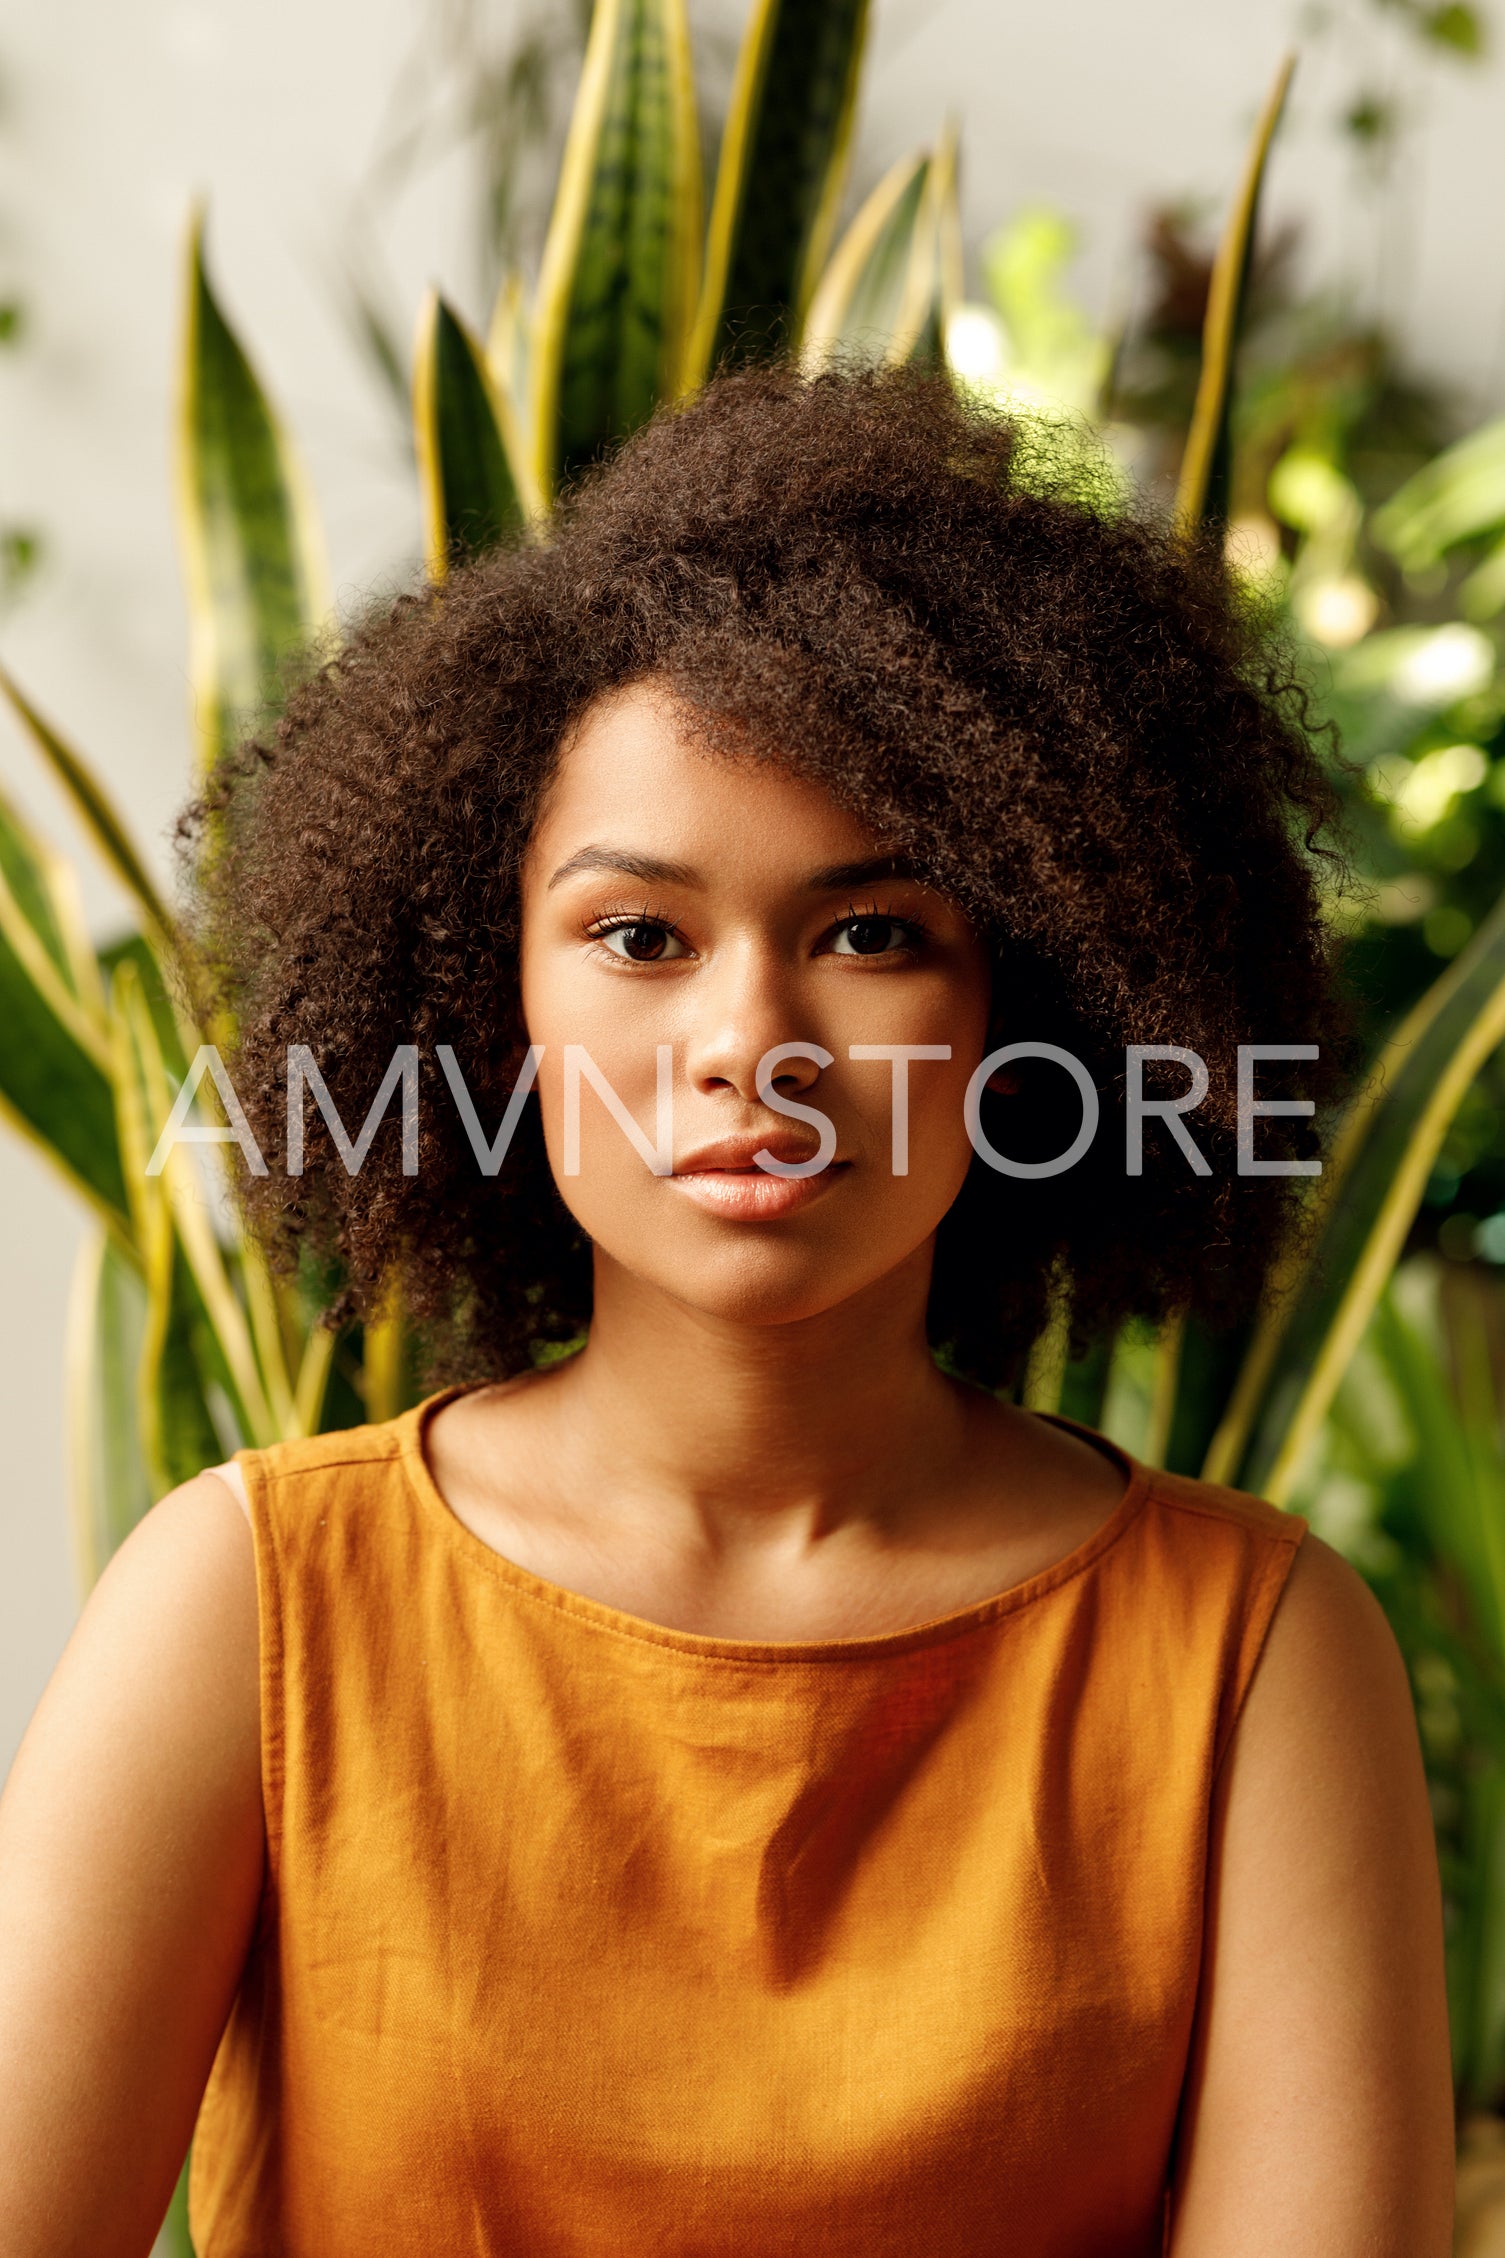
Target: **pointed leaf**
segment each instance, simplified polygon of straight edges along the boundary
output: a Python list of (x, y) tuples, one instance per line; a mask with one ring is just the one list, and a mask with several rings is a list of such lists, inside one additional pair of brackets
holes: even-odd
[(493, 383), (480, 347), (462, 320), (435, 291), (429, 294), (421, 314), (415, 355), (414, 432), (424, 513), (427, 568), (431, 581), (442, 581), (451, 563), (477, 556), (519, 530), (525, 520), (516, 467), (519, 454), (509, 409)]
[(71, 868), (27, 827), (18, 810), (0, 794), (0, 934), (54, 1016), (84, 1050), (107, 1068), (103, 987)]
[(91, 1233), (80, 1250), (70, 1306), (67, 1370), (70, 1491), (75, 1551), (82, 1588), (87, 1593), (121, 1542), (153, 1503), (153, 1490), (139, 1427), (137, 1382), (147, 1321), (146, 1290), (141, 1276), (114, 1236), (102, 1230)]
[(121, 817), (106, 790), (82, 756), (64, 740), (31, 703), (4, 668), (0, 666), (0, 690), (67, 797), (76, 815), (110, 872), (134, 898), (153, 930), (167, 937), (173, 933), (172, 920)]
[(1253, 1322), (1247, 1318), (1215, 1330), (1193, 1315), (1185, 1321), (1175, 1379), (1175, 1397), (1163, 1464), (1171, 1471), (1198, 1476), (1233, 1391), (1253, 1333)]
[(1123, 1323), (1112, 1337), (1099, 1419), (1100, 1431), (1143, 1460), (1150, 1450), (1157, 1403), (1157, 1334), (1149, 1319), (1135, 1316)]
[(898, 160), (873, 189), (837, 246), (811, 300), (803, 334), (802, 363), (812, 374), (842, 357), (859, 354), (877, 363), (906, 361), (919, 334), (929, 294), (916, 305), (915, 275), (917, 247), (926, 246), (924, 230), (931, 217), (927, 188), (931, 172), (931, 155), (922, 149)]
[[(191, 1364), (203, 1380), (211, 1377), (224, 1386), (239, 1429), (248, 1442), (263, 1446), (277, 1439), (280, 1431), (244, 1308), (236, 1293), (188, 1147), (174, 1146), (154, 1177), (147, 1168), (176, 1093), (168, 1075), (137, 967), (126, 961), (116, 969), (112, 990), (113, 1042), (121, 1144), (137, 1214), (137, 1239), (146, 1252), (146, 1274), (163, 1355), (180, 1354), (183, 1365), (182, 1387), (189, 1386)], [(171, 1278), (162, 1244), (172, 1243)], [(290, 1405), (292, 1390), (280, 1373), (285, 1398)], [(198, 1148), (217, 1155), (223, 1147)]]
[(926, 192), (931, 216), (916, 255), (923, 257), (923, 265), (914, 270), (911, 287), (923, 293), (924, 303), (918, 331), (907, 357), (938, 369), (945, 367), (945, 340), (951, 320), (963, 297), (964, 259), (962, 223), (959, 194), (959, 145), (955, 126), (948, 123), (936, 147)]
[(203, 1315), (181, 1247), (169, 1233), (164, 1266), (152, 1272), (148, 1300), (148, 1323), (138, 1375), (138, 1407), (144, 1450), (154, 1495), (159, 1495), (223, 1460), (227, 1448), (212, 1415), (205, 1378), (214, 1366)]
[[(185, 1037), (189, 1032), (181, 1022), (160, 961), (149, 942), (140, 934), (130, 934), (100, 949), (98, 959), (101, 978), (108, 991), (117, 966), (128, 961), (135, 967), (153, 1022), (166, 1073), (176, 1088), (187, 1078), (190, 1050)], [(192, 1049), (198, 1049), (198, 1037), (192, 1036)]]
[[(106, 1221), (124, 1230), (131, 1215), (117, 1137), (107, 1054), (91, 1019), (26, 915), (0, 861), (0, 1074), (0, 1112), (50, 1160)], [(18, 834), (10, 837), (11, 858), (17, 853)]]
[(1092, 1343), (1081, 1358), (1066, 1363), (1057, 1407), (1062, 1414), (1090, 1427), (1101, 1428), (1110, 1373), (1113, 1343), (1105, 1336)]
[(508, 272), (499, 285), (486, 340), (486, 361), (493, 383), (510, 407), (521, 429), (530, 395), (531, 314), (522, 277), (515, 272)]
[(400, 1277), (395, 1271), (388, 1280), (380, 1313), (373, 1316), (364, 1329), (362, 1364), (367, 1419), (374, 1423), (390, 1420), (419, 1400), (423, 1393), (414, 1334), (403, 1307)]
[(334, 1353), (337, 1344), (335, 1332), (317, 1322), (309, 1333), (297, 1375), (291, 1432), (295, 1436), (310, 1435), (321, 1431), (332, 1378)]
[(77, 1001), (72, 955), (65, 937), (42, 847), (12, 803), (0, 793), (0, 877), (17, 912), (59, 981), (69, 988)]
[(71, 866), (30, 830), (14, 806), (0, 794), (0, 929), (52, 1009), (86, 1049), (105, 1064), (105, 998), (98, 963), (85, 921), (76, 876)]
[(1228, 517), (1231, 472), (1231, 422), (1236, 354), (1242, 331), (1260, 196), (1268, 160), (1295, 68), (1295, 55), (1288, 55), (1280, 66), (1254, 130), (1240, 186), (1216, 253), (1204, 326), (1201, 372), (1174, 505), (1178, 519), (1187, 528)]
[(805, 319), (801, 360), (808, 373), (857, 357), (888, 367), (919, 361), (938, 367), (943, 364), (946, 327), (960, 295), (961, 261), (955, 135), (949, 128), (933, 153), (918, 151), (898, 161), (878, 184), (852, 222), (818, 282)]
[(742, 44), (723, 136), (707, 248), (705, 277), (691, 350), (691, 377), (698, 384), (719, 361), (745, 362), (768, 358), (797, 343), (804, 314), (832, 240), (848, 158), (869, 11), (868, 0), (754, 0)]
[[(0, 868), (0, 936), (47, 1009), (75, 1043), (107, 1073), (108, 1051), (97, 984), (84, 996), (72, 974), (72, 964), (62, 973), (34, 923), (24, 913), (6, 874)], [(88, 968), (97, 981), (97, 967), (91, 956)]]
[(151, 1495), (157, 1497), (223, 1456), (209, 1404), (195, 1339), (203, 1337), (199, 1306), (177, 1239), (163, 1181), (145, 1174), (152, 1141), (148, 1128), (156, 1109), (149, 1095), (131, 1002), (140, 998), (134, 968), (126, 964), (117, 972), (112, 989), (112, 1045), (116, 1059), (115, 1090), (120, 1139), (132, 1202), (135, 1241), (144, 1278), (145, 1320), (135, 1375), (136, 1422)]
[(1025, 1408), (1047, 1413), (1060, 1410), (1063, 1381), (1067, 1369), (1071, 1311), (1071, 1287), (1068, 1273), (1058, 1267), (1051, 1277), (1045, 1322), (1030, 1349), (1018, 1397)]
[(1503, 900), (1464, 951), (1388, 1042), (1352, 1107), (1320, 1184), (1318, 1222), (1308, 1251), (1278, 1278), (1203, 1473), (1284, 1502), (1404, 1244), (1444, 1137), (1472, 1080), (1505, 1037), (1505, 905)]
[(637, 426), (680, 387), (699, 280), (700, 156), (684, 0), (597, 0), (540, 275), (532, 341), (532, 419), (538, 482), (543, 493)]
[(868, 0), (755, 0), (744, 34), (724, 129), (708, 237), (704, 280), (689, 353), (688, 384), (699, 384), (722, 362), (744, 363), (774, 356), (798, 344), (804, 314), (826, 261), (844, 186), (869, 12)]
[(189, 240), (186, 323), (179, 433), (180, 528), (189, 602), (197, 733), (206, 765), (252, 730), (277, 699), (287, 660), (308, 643), (328, 612), (324, 567), (312, 516), (291, 451), (240, 343), (216, 301), (205, 266), (201, 223), (196, 219)]
[(1170, 1316), (1160, 1328), (1154, 1346), (1148, 1428), (1142, 1454), (1148, 1463), (1158, 1466), (1166, 1465), (1173, 1430), (1186, 1331), (1185, 1314), (1179, 1312)]

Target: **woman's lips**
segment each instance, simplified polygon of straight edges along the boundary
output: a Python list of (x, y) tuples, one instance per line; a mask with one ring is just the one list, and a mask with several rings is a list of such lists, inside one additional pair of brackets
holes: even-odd
[(802, 1178), (779, 1177), (754, 1166), (693, 1166), (668, 1179), (707, 1212), (732, 1220), (759, 1221), (779, 1219), (818, 1201), (845, 1174), (851, 1163), (835, 1160), (815, 1175)]

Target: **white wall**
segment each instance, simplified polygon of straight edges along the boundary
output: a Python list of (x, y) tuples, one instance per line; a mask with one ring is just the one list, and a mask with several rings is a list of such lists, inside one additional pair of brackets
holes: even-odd
[[(132, 0), (52, 0), (8, 13), (0, 33), (0, 286), (19, 285), (34, 310), (33, 342), (0, 367), (0, 516), (37, 518), (51, 543), (48, 570), (0, 635), (6, 659), (103, 766), (165, 874), (165, 835), (188, 778), (184, 647), (168, 498), (168, 440), (181, 223), (193, 193), (210, 195), (213, 257), (224, 295), (301, 440), (325, 511), (338, 583), (349, 592), (401, 566), (417, 546), (413, 505), (388, 415), (329, 308), (343, 214), (399, 75), (411, 72), (430, 0)], [(881, 0), (858, 167), (863, 180), (951, 112), (962, 123), (969, 227), (974, 236), (1020, 201), (1043, 196), (1077, 213), (1088, 231), (1081, 286), (1102, 309), (1121, 304), (1136, 229), (1149, 203), (1190, 190), (1221, 198), (1236, 168), (1240, 140), (1291, 25), (1295, 0), (1058, 0), (1049, 8), (1000, 7), (997, 0)], [(0, 1133), (0, 1763), (6, 1766), (76, 1608), (63, 1497), (61, 1334), (77, 1217), (36, 1160)], [(1505, 392), (1505, 251), (1495, 218), (1505, 201), (1501, 70), (1422, 72), (1407, 62), (1400, 90), (1422, 115), (1400, 197), (1400, 250), (1385, 287), (1422, 363), (1462, 384), (1477, 407)], [(1353, 73), (1322, 52), (1305, 72), (1275, 181), (1274, 208), (1309, 214), (1314, 265), (1370, 271), (1374, 230), (1326, 122)], [(443, 166), (393, 214), (387, 248), (404, 305), (435, 275), (470, 300), (465, 167)], [(0, 782), (67, 844), (68, 825), (19, 740), (0, 728)], [(736, 24), (739, 0), (704, 0), (702, 24)], [(117, 912), (98, 884), (89, 899), (102, 931)]]
[[(0, 628), (5, 659), (102, 767), (165, 877), (171, 867), (165, 838), (188, 783), (185, 651), (170, 507), (169, 438), (182, 226), (192, 196), (209, 195), (212, 255), (226, 300), (299, 437), (324, 505), (338, 581), (349, 589), (402, 565), (417, 547), (412, 504), (391, 417), (330, 311), (328, 282), (348, 200), (420, 27), (419, 0), (257, 0), (254, 9), (219, 0), (49, 0), (48, 7), (7, 11), (0, 32), (0, 291), (16, 286), (31, 304), (32, 339), (0, 364), (0, 517), (36, 519), (48, 537), (49, 562), (33, 593)], [(61, 1364), (64, 1308), (79, 1220), (37, 1160), (0, 1129), (0, 1769), (5, 1769), (77, 1609), (64, 1499)], [(407, 305), (434, 276), (459, 289), (467, 279), (464, 182), (452, 165), (407, 201), (390, 248)], [(16, 732), (0, 725), (0, 781), (56, 839), (73, 844), (66, 817)], [(122, 912), (100, 881), (88, 898), (102, 933)]]
[[(1022, 201), (1043, 198), (1078, 216), (1087, 234), (1078, 286), (1103, 313), (1125, 305), (1137, 228), (1151, 205), (1188, 196), (1220, 204), (1238, 168), (1240, 146), (1281, 55), (1294, 40), (1302, 54), (1271, 178), (1268, 211), (1274, 222), (1299, 217), (1313, 275), (1355, 277), (1372, 303), (1377, 293), (1421, 367), (1464, 388), (1470, 412), (1505, 399), (1505, 255), (1497, 220), (1505, 189), (1505, 15), (1497, 8), (1494, 48), (1482, 66), (1426, 61), (1371, 0), (1333, 0), (1320, 10), (1293, 0), (1053, 0), (1050, 6), (1001, 5), (996, 0), (895, 0), (885, 13), (866, 115), (864, 151), (888, 157), (953, 113), (961, 123), (968, 230), (974, 236)], [(1390, 196), (1365, 195), (1334, 121), (1361, 84), (1393, 98), (1412, 124)], [(1296, 34), (1299, 23), (1321, 13), (1333, 20), (1327, 35)]]

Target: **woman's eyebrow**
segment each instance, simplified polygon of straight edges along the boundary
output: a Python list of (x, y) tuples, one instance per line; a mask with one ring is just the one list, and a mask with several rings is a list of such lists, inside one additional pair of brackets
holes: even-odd
[[(602, 844), (590, 844), (576, 851), (555, 870), (548, 882), (549, 890), (573, 876), (590, 872), (608, 872), (656, 884), (671, 884), (702, 889), (706, 881), (694, 867), (630, 850)], [(886, 853), (816, 869), (805, 879), (806, 890), (816, 893), (851, 890), (886, 879), (912, 879), (916, 873), (908, 856)]]
[(911, 880), (917, 877), (911, 858), (901, 854), (890, 854), (870, 857), (827, 867), (813, 872), (807, 881), (810, 892), (824, 892), (852, 890), (882, 880)]
[(670, 884), (699, 888), (705, 883), (699, 874), (688, 866), (625, 849), (602, 845), (589, 845), (575, 852), (555, 870), (548, 883), (548, 891), (570, 877), (586, 872), (610, 872), (638, 879), (647, 883)]

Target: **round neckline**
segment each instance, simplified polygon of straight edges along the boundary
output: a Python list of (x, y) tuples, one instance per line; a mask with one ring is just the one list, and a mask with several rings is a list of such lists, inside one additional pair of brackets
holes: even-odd
[(623, 1611), (535, 1574), (486, 1543), (453, 1511), (434, 1479), (422, 1444), (428, 1422), (446, 1404), (489, 1383), (483, 1381), (448, 1385), (412, 1406), (392, 1421), (408, 1483), (427, 1517), (447, 1530), (449, 1542), (488, 1573), (524, 1597), (615, 1636), (707, 1659), (757, 1664), (862, 1661), (946, 1643), (994, 1623), (1073, 1580), (1111, 1548), (1132, 1524), (1149, 1493), (1152, 1469), (1121, 1446), (1086, 1425), (1055, 1412), (1031, 1414), (1081, 1437), (1113, 1460), (1125, 1474), (1125, 1488), (1110, 1515), (1085, 1540), (1059, 1560), (1012, 1586), (958, 1609), (888, 1632), (822, 1640), (773, 1641), (733, 1639), (683, 1630)]

